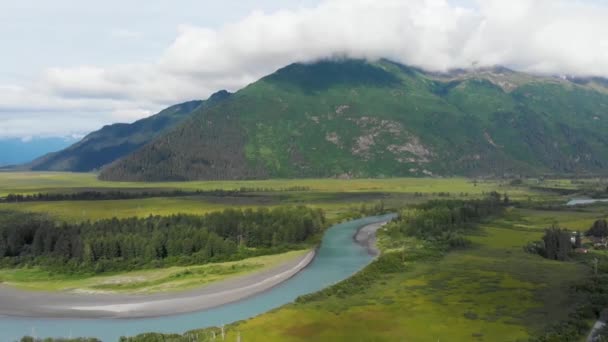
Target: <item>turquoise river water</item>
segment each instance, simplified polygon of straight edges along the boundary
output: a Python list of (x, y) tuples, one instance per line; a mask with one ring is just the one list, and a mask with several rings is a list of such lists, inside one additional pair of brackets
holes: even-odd
[(40, 337), (62, 337), (79, 336), (96, 337), (105, 342), (117, 342), (120, 336), (130, 336), (145, 332), (181, 333), (191, 329), (227, 324), (252, 317), (291, 302), (301, 295), (317, 291), (347, 278), (371, 262), (372, 258), (366, 249), (354, 242), (353, 236), (358, 229), (368, 224), (385, 221), (394, 218), (394, 214), (370, 217), (335, 225), (327, 230), (315, 258), (308, 267), (290, 279), (264, 293), (240, 301), (204, 311), (155, 318), (133, 319), (40, 319), (0, 317), (0, 341), (16, 341), (25, 335)]

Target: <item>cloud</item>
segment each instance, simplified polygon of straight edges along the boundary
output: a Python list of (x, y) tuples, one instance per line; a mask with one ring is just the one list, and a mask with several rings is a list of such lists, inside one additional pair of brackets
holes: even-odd
[[(5, 85), (0, 95), (0, 120), (5, 124), (3, 112), (60, 112), (67, 117), (74, 115), (77, 119), (62, 130), (90, 118), (88, 127), (97, 122), (128, 121), (159, 111), (165, 106), (181, 101), (206, 97), (220, 89), (236, 90), (289, 63), (310, 61), (335, 56), (372, 59), (387, 58), (403, 63), (435, 71), (469, 67), (474, 63), (481, 66), (503, 65), (524, 71), (547, 74), (568, 74), (582, 76), (608, 76), (608, 6), (593, 1), (571, 0), (478, 0), (466, 6), (461, 2), (442, 0), (326, 0), (314, 7), (268, 12), (256, 11), (239, 20), (214, 29), (189, 25), (180, 25), (176, 38), (152, 63), (106, 66), (86, 66), (50, 68), (37, 80), (26, 86)], [(113, 31), (115, 35), (140, 39), (145, 36), (120, 29)], [(7, 131), (0, 128), (0, 137)]]
[(269, 13), (256, 12), (238, 22), (227, 25), (217, 30), (186, 26), (182, 27), (177, 38), (161, 58), (160, 67), (171, 72), (198, 76), (204, 78), (237, 73), (255, 75), (295, 61), (307, 61), (338, 55), (360, 58), (390, 58), (400, 62), (436, 71), (468, 67), (474, 62), (487, 66), (496, 65), (514, 66), (522, 70), (546, 73), (608, 76), (608, 24), (604, 21), (608, 16), (608, 7), (591, 2), (564, 0), (494, 0), (478, 1), (475, 7), (466, 7), (442, 0), (334, 0), (325, 2), (315, 8)]

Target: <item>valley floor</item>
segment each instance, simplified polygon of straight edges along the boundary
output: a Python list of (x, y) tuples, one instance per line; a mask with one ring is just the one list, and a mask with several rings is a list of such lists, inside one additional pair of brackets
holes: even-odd
[(554, 195), (539, 191), (534, 191), (526, 186), (511, 186), (508, 182), (495, 180), (475, 181), (464, 178), (399, 178), (377, 179), (293, 179), (273, 180), (141, 183), (143, 182), (100, 182), (94, 173), (37, 172), (0, 172), (0, 198), (12, 194), (63, 193), (76, 193), (84, 191), (124, 191), (128, 192), (155, 191), (211, 191), (220, 189), (226, 191), (248, 189), (244, 194), (233, 196), (209, 196), (205, 195), (108, 200), (88, 200), (40, 201), (9, 203), (0, 203), (0, 210), (42, 213), (50, 215), (56, 220), (74, 222), (111, 218), (144, 217), (151, 215), (165, 216), (180, 213), (200, 215), (229, 208), (241, 208), (274, 207), (282, 205), (305, 205), (324, 210), (328, 218), (337, 221), (349, 218), (352, 212), (357, 210), (363, 205), (371, 205), (383, 201), (387, 207), (401, 207), (407, 204), (418, 203), (438, 198), (478, 197), (493, 191), (508, 193), (512, 199), (523, 199), (532, 194), (535, 201)]
[[(291, 304), (251, 319), (226, 326), (226, 340), (261, 341), (527, 341), (551, 325), (561, 322), (571, 314), (579, 298), (572, 294), (571, 287), (587, 280), (591, 273), (587, 264), (576, 261), (562, 262), (552, 261), (524, 252), (523, 248), (528, 242), (541, 239), (544, 229), (556, 223), (571, 230), (586, 231), (596, 219), (608, 216), (608, 204), (571, 208), (563, 206), (569, 199), (605, 189), (607, 185), (601, 179), (579, 180), (472, 180), (461, 178), (426, 179), (420, 178), (340, 180), (330, 179), (164, 183), (100, 182), (91, 174), (45, 173), (0, 173), (0, 198), (9, 194), (58, 193), (113, 190), (132, 191), (167, 189), (196, 190), (236, 190), (247, 187), (253, 196), (219, 197), (194, 196), (88, 201), (38, 201), (0, 204), (0, 210), (45, 213), (54, 219), (74, 222), (104, 218), (175, 214), (181, 212), (200, 214), (234, 207), (253, 208), (300, 204), (323, 209), (331, 222), (338, 222), (365, 214), (361, 205), (373, 206), (381, 202), (388, 208), (398, 209), (435, 199), (475, 199), (495, 190), (521, 205), (512, 208), (502, 217), (484, 222), (476, 233), (468, 237), (474, 244), (469, 248), (452, 251), (440, 258), (429, 260), (405, 259), (407, 267), (403, 272), (378, 275), (369, 286), (354, 293), (335, 294), (316, 300)], [(132, 314), (129, 309), (151, 316), (177, 312), (175, 306), (196, 310), (187, 299), (187, 294), (208, 295), (211, 290), (222, 291), (228, 283), (237, 287), (262, 281), (279, 268), (284, 271), (298, 266), (309, 255), (301, 251), (281, 256), (268, 256), (235, 262), (235, 269), (206, 265), (134, 272), (85, 279), (59, 275), (52, 276), (39, 269), (0, 269), (0, 281), (35, 290), (82, 291), (76, 298), (93, 298), (81, 302), (64, 304), (58, 315), (74, 315), (73, 305), (81, 307), (78, 316), (113, 317)], [(58, 294), (58, 300), (45, 301), (46, 294), (4, 288), (0, 286), (0, 309), (15, 305), (14, 296), (31, 296), (43, 300), (23, 307), (23, 312), (7, 314), (39, 315), (47, 313), (35, 309), (60, 302), (65, 293)], [(395, 240), (380, 229), (376, 245), (381, 252), (396, 248), (407, 250), (425, 249), (425, 244), (414, 239)], [(120, 306), (124, 298), (135, 298), (131, 303), (146, 303), (151, 298), (162, 300), (177, 298), (174, 304), (153, 306)], [(170, 341), (191, 341), (190, 336), (217, 336), (219, 330), (211, 328), (171, 337)], [(124, 341), (156, 341), (153, 333)], [(214, 280), (221, 281), (193, 291), (194, 284)], [(107, 302), (99, 291), (113, 291), (115, 300)], [(125, 280), (131, 277), (136, 280), (113, 283), (112, 278)]]

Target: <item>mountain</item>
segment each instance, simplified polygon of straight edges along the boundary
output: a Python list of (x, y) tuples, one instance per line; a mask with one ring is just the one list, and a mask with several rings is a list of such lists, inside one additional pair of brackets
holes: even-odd
[(28, 162), (47, 153), (60, 150), (70, 145), (76, 141), (74, 138), (68, 137), (50, 137), (48, 138), (42, 138), (20, 139), (14, 138), (0, 139), (0, 167), (10, 165), (20, 164)]
[(142, 119), (130, 124), (119, 123), (106, 126), (99, 130), (89, 134), (80, 141), (65, 149), (55, 153), (51, 153), (35, 160), (26, 167), (32, 170), (64, 171), (85, 172), (97, 170), (119, 158), (128, 155), (149, 142), (164, 132), (185, 120), (194, 110), (205, 108), (226, 98), (231, 94), (225, 91), (221, 91), (211, 96), (207, 101), (191, 101), (172, 106), (152, 116)]
[(576, 77), (566, 76), (565, 78), (575, 83), (588, 86), (601, 92), (608, 92), (608, 79), (601, 77)]
[(191, 117), (137, 151), (102, 169), (100, 179), (142, 181), (316, 177), (381, 177), (437, 175), (484, 175), (605, 172), (608, 167), (608, 91), (596, 81), (590, 86), (561, 77), (541, 77), (513, 71), (502, 67), (470, 70), (458, 70), (448, 73), (431, 73), (384, 60), (373, 63), (354, 59), (290, 65), (242, 89), (217, 106), (197, 109)]

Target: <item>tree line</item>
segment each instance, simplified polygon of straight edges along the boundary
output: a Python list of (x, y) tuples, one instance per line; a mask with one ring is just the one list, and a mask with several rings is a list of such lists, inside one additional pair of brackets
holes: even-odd
[(29, 336), (25, 336), (21, 338), (19, 342), (100, 342), (102, 341), (96, 338), (37, 338)]
[(402, 233), (408, 236), (413, 236), (423, 240), (435, 243), (440, 246), (449, 248), (467, 246), (469, 243), (464, 234), (476, 227), (476, 223), (487, 217), (501, 214), (509, 203), (508, 195), (501, 196), (498, 192), (491, 192), (484, 199), (462, 200), (434, 200), (413, 207), (415, 210), (406, 210), (402, 212), (394, 223)]
[(150, 216), (146, 218), (107, 219), (94, 222), (70, 223), (56, 223), (43, 216), (30, 214), (0, 213), (0, 258), (4, 266), (19, 266), (29, 264), (37, 264), (67, 271), (78, 270), (101, 272), (112, 270), (134, 269), (149, 266), (161, 266), (167, 264), (186, 264), (233, 260), (299, 248), (321, 232), (325, 225), (325, 217), (321, 210), (300, 206), (296, 207), (261, 208), (256, 210), (229, 209), (200, 216), (180, 214), (166, 217)]
[(24, 202), (47, 201), (63, 201), (78, 200), (85, 201), (108, 200), (137, 199), (141, 198), (164, 197), (206, 196), (222, 197), (233, 196), (241, 196), (249, 193), (262, 192), (308, 191), (311, 188), (303, 186), (294, 186), (290, 187), (277, 189), (267, 188), (242, 187), (234, 190), (224, 190), (220, 189), (212, 190), (205, 190), (185, 191), (181, 190), (161, 191), (83, 191), (71, 193), (46, 193), (24, 194), (9, 194), (4, 197), (0, 197), (0, 203), (13, 203)]

